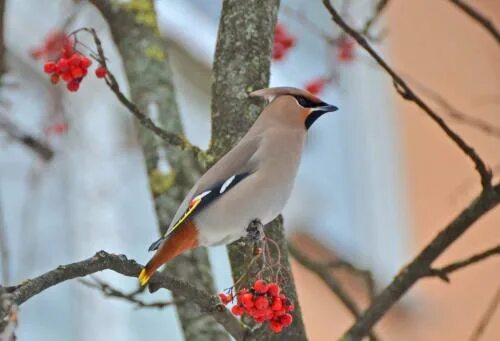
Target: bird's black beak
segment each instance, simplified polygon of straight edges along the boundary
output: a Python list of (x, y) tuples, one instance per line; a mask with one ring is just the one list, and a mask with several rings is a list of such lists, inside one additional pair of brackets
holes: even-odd
[(329, 112), (333, 112), (338, 110), (338, 107), (334, 106), (335, 105), (326, 104), (325, 102), (325, 105), (320, 105), (322, 106), (315, 107), (315, 110), (318, 110), (324, 112), (324, 113)]

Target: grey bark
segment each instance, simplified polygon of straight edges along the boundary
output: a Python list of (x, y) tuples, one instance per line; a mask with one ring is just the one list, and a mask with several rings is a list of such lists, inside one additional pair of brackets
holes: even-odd
[[(279, 0), (224, 0), (219, 28), (214, 64), (214, 80), (212, 88), (212, 144), (209, 153), (218, 159), (236, 143), (249, 128), (263, 108), (264, 102), (248, 98), (248, 92), (267, 87), (269, 82), (271, 55), (274, 32), (279, 4)], [(277, 242), (280, 248), (282, 272), (284, 276), (283, 289), (287, 296), (293, 300), (296, 307), (293, 324), (280, 334), (274, 334), (265, 325), (256, 329), (250, 338), (261, 340), (307, 340), (288, 257), (288, 252), (283, 231), (283, 219), (279, 218), (266, 226), (266, 236)], [(248, 270), (248, 263), (253, 254), (253, 248), (236, 242), (228, 247), (234, 280), (249, 270), (249, 275), (241, 286), (249, 286), (249, 279), (255, 280), (255, 274), (261, 267), (258, 265)]]
[(13, 341), (16, 339), (15, 334), (15, 330), (17, 323), (17, 306), (13, 300), (12, 295), (5, 292), (3, 288), (0, 285), (0, 341)]
[[(121, 54), (130, 88), (132, 101), (145, 112), (153, 105), (158, 108), (158, 120), (156, 124), (167, 131), (183, 133), (172, 81), (172, 75), (164, 42), (158, 32), (153, 2), (149, 0), (141, 1), (141, 8), (119, 4), (113, 1), (93, 1), (94, 5), (98, 8), (107, 20), (114, 40)], [(156, 210), (162, 234), (185, 195), (199, 175), (198, 165), (189, 153), (183, 153), (162, 143), (151, 131), (141, 128), (140, 139), (146, 159), (148, 174), (159, 174), (156, 169), (160, 148), (167, 148), (167, 157), (172, 170), (171, 176), (172, 184), (165, 193), (154, 193)], [(200, 248), (178, 257), (165, 269), (169, 274), (187, 281), (213, 294), (215, 290), (206, 249)], [(185, 303), (176, 307), (186, 340), (229, 340), (228, 336), (209, 314), (202, 312), (192, 303)]]

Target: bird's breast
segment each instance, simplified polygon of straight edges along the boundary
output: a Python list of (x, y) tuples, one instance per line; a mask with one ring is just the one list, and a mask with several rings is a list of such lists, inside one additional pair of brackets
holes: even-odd
[(255, 219), (260, 219), (263, 224), (267, 224), (281, 213), (291, 193), (298, 167), (303, 144), (303, 140), (299, 136), (281, 140), (279, 144), (272, 140), (268, 141), (263, 141), (264, 145), (256, 153), (257, 166), (254, 172), (236, 185), (202, 211), (194, 218), (199, 231), (199, 241), (201, 245), (225, 244), (236, 240), (245, 235), (248, 224)]

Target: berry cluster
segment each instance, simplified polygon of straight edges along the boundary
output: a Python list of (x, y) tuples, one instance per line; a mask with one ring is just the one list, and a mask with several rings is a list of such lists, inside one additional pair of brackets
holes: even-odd
[[(36, 59), (43, 58), (48, 61), (43, 65), (44, 72), (50, 75), (50, 79), (53, 84), (57, 84), (61, 79), (66, 82), (66, 86), (69, 91), (74, 92), (78, 90), (81, 82), (88, 72), (88, 68), (92, 65), (92, 60), (76, 51), (74, 40), (64, 32), (57, 31), (52, 33), (47, 37), (42, 46), (31, 51), (32, 57)], [(107, 69), (101, 65), (95, 71), (97, 78), (104, 78), (108, 73)]]
[(314, 95), (316, 95), (323, 91), (324, 87), (328, 84), (329, 80), (326, 78), (318, 78), (309, 82), (305, 85), (305, 89), (309, 92)]
[(61, 79), (66, 82), (67, 89), (73, 92), (79, 90), (80, 83), (87, 73), (87, 70), (93, 62), (89, 58), (74, 52), (69, 58), (62, 57), (56, 61), (49, 61), (44, 64), (44, 72), (51, 75), (51, 82), (56, 85)]
[(273, 42), (272, 58), (275, 60), (282, 60), (289, 49), (295, 45), (295, 38), (287, 33), (284, 28), (281, 24), (277, 24), (275, 28), (274, 43)]
[[(237, 316), (241, 316), (246, 314), (254, 319), (258, 324), (269, 320), (269, 328), (276, 333), (280, 333), (284, 327), (288, 326), (293, 322), (293, 318), (290, 312), (294, 311), (294, 306), (288, 298), (282, 293), (280, 293), (281, 289), (277, 283), (273, 282), (267, 283), (263, 280), (256, 280), (251, 289), (241, 289), (236, 296), (237, 304), (232, 307), (232, 313)], [(219, 296), (223, 304), (227, 304), (233, 300), (233, 296), (222, 293)]]
[[(51, 75), (51, 82), (56, 85), (61, 79), (66, 82), (67, 90), (74, 92), (78, 90), (81, 82), (86, 75), (92, 62), (89, 58), (78, 53), (73, 53), (69, 58), (62, 57), (56, 61), (49, 61), (44, 64), (44, 72)], [(99, 78), (103, 78), (108, 74), (107, 69), (100, 65), (95, 71), (96, 76)]]
[(337, 57), (339, 61), (344, 62), (351, 62), (354, 58), (355, 56), (354, 51), (355, 44), (354, 40), (348, 37), (342, 37), (338, 43), (337, 46)]

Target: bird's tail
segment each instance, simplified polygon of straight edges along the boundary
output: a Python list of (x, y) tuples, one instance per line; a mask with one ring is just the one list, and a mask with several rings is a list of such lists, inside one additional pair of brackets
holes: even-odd
[(168, 245), (163, 245), (145, 266), (141, 271), (138, 277), (141, 286), (146, 285), (149, 281), (151, 277), (159, 267), (163, 264), (167, 262), (176, 255), (170, 255), (170, 252), (166, 252)]
[(145, 266), (141, 271), (138, 277), (138, 279), (140, 283), (141, 286), (143, 286), (147, 284), (152, 274), (150, 271), (149, 272)]
[[(151, 277), (159, 267), (166, 263), (180, 254), (186, 251), (194, 248), (198, 246), (197, 231), (195, 224), (190, 221), (184, 224), (175, 231), (166, 239), (160, 243), (156, 253), (141, 271), (138, 277), (141, 287), (147, 284)], [(151, 246), (155, 245), (155, 243)]]

